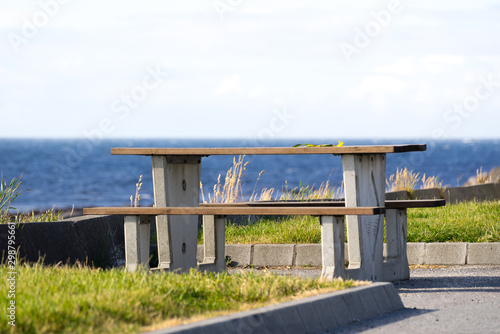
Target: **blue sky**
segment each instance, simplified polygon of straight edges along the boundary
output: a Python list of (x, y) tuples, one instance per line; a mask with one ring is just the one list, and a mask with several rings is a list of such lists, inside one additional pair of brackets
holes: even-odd
[(57, 0), (25, 1), (5, 0), (0, 3), (0, 85), (1, 137), (184, 138), (333, 138), (499, 138), (500, 78), (500, 1), (414, 1), (402, 0), (380, 1), (274, 0), (133, 1)]

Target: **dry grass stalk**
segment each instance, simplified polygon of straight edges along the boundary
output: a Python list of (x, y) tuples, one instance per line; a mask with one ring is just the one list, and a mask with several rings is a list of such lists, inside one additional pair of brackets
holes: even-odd
[(425, 173), (422, 178), (422, 184), (421, 189), (428, 189), (439, 188), (443, 188), (443, 182), (438, 180), (438, 177), (434, 176), (430, 177), (426, 177)]
[[(221, 183), (221, 175), (219, 174), (217, 182), (213, 188), (213, 194), (209, 194), (209, 203), (230, 203), (237, 202), (242, 196), (242, 187), (241, 180), (243, 173), (246, 169), (248, 162), (244, 162), (244, 155), (242, 156), (240, 155), (237, 160), (233, 157), (233, 165), (226, 174), (223, 186)], [(204, 196), (202, 196), (204, 202)]]
[[(263, 188), (262, 190), (259, 198), (258, 201), (270, 201), (272, 200), (272, 196), (274, 192), (274, 188)], [(256, 200), (256, 197), (254, 197), (253, 200)]]
[[(305, 201), (315, 199), (325, 199), (342, 198), (344, 195), (343, 184), (337, 188), (333, 187), (328, 181), (322, 183), (318, 189), (314, 189), (314, 186), (300, 186), (288, 191), (288, 186), (285, 180), (285, 189), (280, 197), (277, 193), (273, 200), (275, 188), (263, 188), (260, 192), (260, 194), (256, 192), (257, 185), (261, 177), (265, 170), (262, 170), (259, 174), (249, 201), (291, 200), (296, 200)], [(243, 173), (246, 169), (248, 162), (244, 162), (244, 156), (239, 156), (238, 160), (233, 159), (233, 166), (228, 170), (223, 185), (221, 182), (221, 175), (218, 176), (217, 182), (214, 186), (211, 193), (208, 194), (208, 203), (231, 203), (236, 202), (243, 197), (242, 190), (242, 177)], [(202, 202), (207, 203), (203, 189), (203, 185), (200, 181), (200, 188), (202, 195)]]
[[(256, 199), (256, 188), (257, 184), (260, 179), (261, 175), (266, 171), (264, 170), (262, 170), (259, 174), (255, 184), (254, 187), (252, 194), (250, 197), (250, 201), (255, 201)], [(273, 188), (269, 195), (267, 192), (267, 188), (264, 188), (261, 193), (260, 198), (263, 198), (263, 195), (270, 200), (270, 198), (274, 190)], [(262, 200), (264, 199), (259, 199)]]
[(396, 174), (391, 175), (387, 181), (386, 179), (386, 183), (388, 187), (388, 191), (391, 192), (405, 190), (411, 193), (414, 189), (419, 180), (419, 173), (414, 173), (406, 168), (400, 170), (397, 168)]
[(140, 175), (139, 181), (136, 183), (136, 187), (135, 198), (132, 194), (130, 197), (131, 207), (137, 207), (139, 206), (140, 196), (140, 190), (142, 186), (142, 179), (143, 175)]
[(476, 174), (477, 174), (476, 178), (476, 182), (477, 184), (481, 184), (490, 183), (491, 181), (491, 176), (488, 175), (488, 173), (483, 173), (482, 168), (481, 166), (481, 168), (476, 170)]
[(310, 186), (302, 186), (296, 187), (289, 191), (286, 188), (287, 186), (285, 185), (285, 192), (281, 195), (280, 200), (296, 200), (303, 201), (319, 199), (330, 199), (339, 198), (343, 197), (343, 184), (337, 189), (330, 185), (329, 181), (327, 181), (322, 183), (318, 189), (314, 189), (314, 185)]

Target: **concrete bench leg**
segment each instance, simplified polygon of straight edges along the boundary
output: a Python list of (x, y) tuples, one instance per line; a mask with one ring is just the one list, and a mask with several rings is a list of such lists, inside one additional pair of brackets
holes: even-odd
[(344, 259), (345, 237), (344, 216), (320, 216), (321, 232), (322, 258), (322, 270), (321, 277), (326, 279), (331, 280), (335, 277), (340, 278), (345, 278)]
[(135, 271), (140, 267), (149, 268), (150, 232), (150, 225), (152, 218), (148, 216), (124, 216), (125, 249), (126, 267), (128, 271)]
[(409, 266), (407, 258), (407, 209), (386, 209), (386, 232), (387, 254), (387, 260), (384, 264), (384, 280), (388, 281), (405, 280), (409, 279)]
[(204, 250), (204, 259), (202, 263), (199, 263), (199, 271), (206, 271), (221, 272), (226, 271), (225, 252), (225, 228), (226, 216), (218, 216), (208, 215), (203, 217)]

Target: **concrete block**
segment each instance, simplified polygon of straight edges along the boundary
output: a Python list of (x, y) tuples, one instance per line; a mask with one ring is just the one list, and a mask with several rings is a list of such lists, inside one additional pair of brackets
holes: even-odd
[[(337, 321), (337, 319), (340, 319), (339, 315), (336, 311), (337, 308), (343, 308), (344, 312), (346, 312), (347, 308), (343, 299), (339, 296), (333, 296), (330, 298), (318, 298), (311, 301), (311, 304), (314, 311), (319, 319), (319, 323), (323, 328), (332, 328), (343, 324)], [(333, 303), (332, 300), (337, 300), (337, 303)], [(351, 313), (347, 312), (349, 318)], [(333, 307), (331, 306), (336, 305)]]
[(225, 247), (225, 252), (227, 257), (228, 255), (231, 259), (231, 265), (236, 266), (246, 266), (252, 264), (252, 254), (254, 245), (250, 244), (237, 244), (233, 245), (227, 244)]
[(413, 199), (441, 199), (445, 198), (444, 189), (434, 188), (432, 189), (422, 189), (414, 190), (413, 193)]
[[(178, 333), (261, 333), (265, 334), (284, 333), (315, 333), (330, 330), (338, 326), (349, 324), (357, 320), (367, 319), (369, 317), (380, 315), (380, 302), (377, 302), (376, 297), (393, 304), (392, 309), (397, 310), (404, 307), (393, 285), (389, 283), (376, 283), (368, 285), (314, 296), (274, 305), (267, 306), (257, 309), (209, 319), (186, 325), (160, 330), (151, 334)], [(388, 291), (390, 296), (384, 299), (384, 295), (377, 291), (371, 291), (372, 289), (384, 291)]]
[[(55, 222), (23, 223), (16, 227), (16, 248), (19, 248), (18, 256), (28, 262), (35, 262), (43, 258), (45, 264), (68, 263), (75, 263), (76, 261), (93, 263), (99, 266), (106, 266), (115, 265), (119, 259), (124, 259), (124, 243), (123, 216), (83, 216)], [(0, 255), (7, 250), (7, 224), (1, 224), (0, 229)]]
[(374, 299), (378, 306), (378, 308), (379, 314), (383, 314), (388, 313), (393, 311), (393, 306), (391, 301), (388, 297), (383, 286), (375, 285), (373, 285), (371, 289), (367, 290), (372, 294)]
[(365, 319), (365, 315), (369, 312), (365, 307), (363, 303), (357, 294), (343, 294), (343, 296), (342, 297), (346, 305), (346, 306), (350, 313), (353, 320), (354, 321), (359, 321)]
[[(302, 304), (298, 304), (298, 306), (294, 306), (292, 302), (288, 307), (283, 307), (277, 308), (274, 315), (280, 317), (283, 324), (281, 333), (288, 334), (302, 334), (307, 332), (305, 326), (298, 310), (298, 308), (302, 308), (303, 306)], [(268, 330), (272, 333), (279, 333), (280, 331), (276, 330), (276, 331), (268, 327)], [(306, 318), (305, 321), (309, 321)]]
[[(283, 334), (287, 334), (287, 329), (292, 328), (289, 321), (294, 319), (288, 319), (285, 321), (282, 316), (281, 311), (279, 308), (273, 309), (269, 309), (271, 308), (265, 310), (266, 315), (265, 322), (265, 326), (266, 330), (270, 333)], [(260, 333), (260, 330), (256, 331)]]
[(389, 192), (385, 194), (385, 199), (388, 200), (410, 200), (409, 195), (407, 191), (398, 191), (394, 192)]
[(274, 245), (268, 244), (260, 244), (254, 245), (253, 256), (253, 266), (291, 266), (293, 263), (293, 257), (295, 245), (291, 244), (278, 244)]
[(322, 262), (321, 244), (297, 244), (295, 247), (296, 256), (295, 254), (295, 263), (292, 265), (301, 266), (321, 266)]
[(372, 283), (374, 284), (382, 286), (392, 306), (393, 310), (394, 311), (405, 308), (404, 307), (403, 302), (398, 294), (396, 289), (392, 283)]
[(337, 292), (335, 295), (328, 299), (329, 309), (331, 309), (332, 315), (330, 316), (332, 324), (335, 320), (338, 326), (346, 325), (355, 321), (342, 295)]
[(374, 298), (372, 293), (369, 291), (373, 288), (369, 285), (358, 287), (356, 294), (344, 294), (343, 297), (346, 302), (348, 308), (351, 312), (353, 318), (360, 320), (367, 319), (375, 316), (381, 314), (377, 303)]
[(480, 202), (485, 201), (489, 201), (496, 200), (500, 198), (500, 183), (490, 183), (488, 184), (483, 184), (461, 187), (453, 187), (445, 189), (445, 198), (448, 204), (452, 204), (465, 201), (472, 201), (476, 200)]
[(123, 216), (81, 216), (61, 221), (64, 222), (72, 222), (77, 233), (79, 242), (84, 250), (89, 260), (100, 262), (99, 265), (111, 265), (117, 257), (124, 256), (124, 252), (118, 251), (124, 248), (124, 225)]
[(424, 264), (424, 260), (426, 243), (407, 243), (407, 256), (409, 265)]
[(432, 264), (441, 265), (463, 265), (466, 263), (467, 247), (467, 243), (426, 243), (424, 264), (434, 265)]
[(302, 320), (307, 333), (317, 333), (322, 331), (325, 327), (322, 326), (321, 321), (314, 308), (312, 303), (307, 303), (302, 307), (298, 307), (297, 309)]
[[(266, 323), (267, 318), (271, 316), (271, 313), (266, 311), (266, 309), (259, 309), (253, 310), (248, 312), (248, 313), (245, 317), (241, 318), (242, 320), (238, 329), (238, 333), (255, 333), (272, 334), (267, 328)], [(234, 314), (233, 316), (238, 318), (238, 314)], [(273, 305), (268, 308), (274, 307)]]
[[(223, 318), (219, 318), (224, 326), (224, 330), (216, 332), (209, 332), (212, 333), (254, 333), (273, 334), (267, 328), (267, 313), (260, 310), (256, 310), (247, 312), (239, 313), (229, 316), (227, 320)], [(199, 326), (204, 327), (203, 322)]]
[(500, 243), (468, 243), (467, 264), (494, 265), (500, 265)]

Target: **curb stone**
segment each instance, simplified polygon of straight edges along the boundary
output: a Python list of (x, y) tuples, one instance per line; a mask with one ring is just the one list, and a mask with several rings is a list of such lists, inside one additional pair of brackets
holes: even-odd
[(220, 317), (213, 318), (185, 325), (178, 326), (147, 333), (152, 334), (167, 334), (172, 333), (195, 334), (228, 333), (226, 334), (255, 332), (262, 333), (294, 333), (317, 332), (328, 330), (338, 326), (345, 325), (358, 321), (363, 320), (404, 308), (403, 304), (394, 286), (390, 283), (382, 283), (378, 282), (367, 285), (305, 298)]
[[(407, 243), (407, 250), (408, 261), (410, 265), (456, 265), (479, 264), (500, 265), (500, 243)], [(253, 245), (249, 244), (247, 245), (226, 245), (226, 255), (230, 256), (235, 265), (240, 266), (252, 265), (255, 266), (321, 266), (321, 244), (265, 244)], [(347, 247), (346, 248), (345, 260), (348, 260)]]
[(426, 244), (425, 251), (425, 264), (436, 265), (466, 265), (468, 243), (432, 243), (430, 244)]

